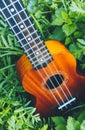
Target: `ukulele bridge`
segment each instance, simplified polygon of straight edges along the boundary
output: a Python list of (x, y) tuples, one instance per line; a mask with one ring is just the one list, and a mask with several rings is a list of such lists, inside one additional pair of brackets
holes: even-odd
[(62, 110), (64, 108), (68, 108), (68, 105), (70, 105), (74, 103), (76, 99), (76, 97), (73, 98), (62, 105), (58, 107), (58, 110)]

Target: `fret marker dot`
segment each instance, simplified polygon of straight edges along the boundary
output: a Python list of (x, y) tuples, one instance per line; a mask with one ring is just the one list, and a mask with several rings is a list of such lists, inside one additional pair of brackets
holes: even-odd
[(21, 26), (20, 24), (20, 28), (23, 29), (24, 27), (23, 23)]
[(37, 56), (39, 53), (39, 51), (37, 51), (36, 54)]
[(14, 12), (14, 8), (11, 8), (11, 12)]
[(28, 40), (29, 42), (31, 39), (31, 37), (29, 37)]
[(42, 62), (43, 60), (44, 59), (39, 60)]

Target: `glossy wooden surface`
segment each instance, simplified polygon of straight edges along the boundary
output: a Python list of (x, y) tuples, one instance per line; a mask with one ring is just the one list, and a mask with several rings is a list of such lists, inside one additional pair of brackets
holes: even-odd
[[(70, 53), (60, 42), (54, 40), (50, 40), (45, 43), (53, 57), (53, 61), (52, 62), (48, 64), (48, 66), (43, 69), (37, 70), (37, 71), (33, 69), (31, 64), (26, 55), (23, 55), (20, 59), (17, 64), (17, 70), (19, 74), (22, 81), (23, 86), (26, 91), (31, 94), (35, 96), (36, 98), (36, 106), (37, 112), (41, 114), (41, 116), (51, 116), (56, 114), (57, 113), (57, 109), (56, 112), (52, 109), (57, 106), (58, 106), (58, 102), (62, 104), (62, 98), (64, 101), (68, 99), (65, 97), (67, 96), (69, 99), (71, 95), (69, 94), (68, 89), (72, 95), (77, 94), (81, 89), (85, 88), (84, 86), (85, 84), (85, 77), (81, 76), (76, 73), (76, 61), (75, 59)], [(50, 91), (46, 86), (46, 81), (49, 79), (47, 78), (52, 76), (52, 74), (62, 74), (64, 78), (64, 79), (63, 83), (59, 87), (51, 89), (51, 93)], [(58, 101), (59, 102), (55, 101), (55, 100), (53, 96), (53, 95), (55, 96)], [(44, 80), (42, 78), (40, 75), (40, 74), (43, 76)], [(54, 66), (56, 66), (56, 70), (55, 68)], [(65, 93), (62, 92), (64, 91)], [(66, 96), (65, 95), (66, 93)]]

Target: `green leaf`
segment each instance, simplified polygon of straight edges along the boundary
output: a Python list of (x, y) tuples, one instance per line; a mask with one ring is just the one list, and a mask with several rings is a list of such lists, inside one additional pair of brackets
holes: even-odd
[[(55, 16), (59, 18), (60, 17), (62, 17), (62, 11), (64, 11), (64, 8), (60, 7), (61, 8), (56, 8), (55, 12)], [(56, 1), (57, 0), (55, 0), (55, 1)]]
[(15, 126), (16, 128), (15, 123), (16, 119), (13, 115), (8, 121), (9, 127), (10, 125), (10, 130), (13, 130), (11, 129), (15, 130)]
[(68, 18), (68, 14), (66, 12), (62, 11), (62, 18), (65, 20), (69, 19)]
[(66, 130), (66, 126), (61, 124), (57, 126), (56, 129), (57, 130)]
[[(45, 130), (66, 130), (66, 119), (61, 119), (64, 117), (55, 117), (54, 122), (52, 118), (45, 119), (45, 118), (41, 120), (39, 114), (35, 114), (35, 108), (31, 107), (32, 102), (30, 105), (28, 102), (30, 98), (29, 94), (25, 92), (17, 75), (15, 65), (17, 61), (19, 58), (19, 56), (23, 54), (23, 52), (19, 45), (17, 40), (10, 30), (9, 29), (6, 23), (2, 18), (0, 15), (0, 130), (40, 130), (38, 129)], [(80, 60), (82, 64), (81, 68), (85, 68), (85, 56), (84, 41), (81, 40), (82, 39), (85, 40), (85, 4), (84, 0), (31, 0), (22, 0), (24, 3), (28, 13), (28, 15), (32, 16), (32, 18), (36, 26), (36, 28), (40, 33), (44, 39), (45, 40), (49, 39), (54, 39), (59, 40), (63, 42), (65, 41), (66, 46), (68, 46), (71, 50), (74, 55)], [(68, 113), (71, 112), (73, 117), (78, 117), (77, 120), (79, 120), (81, 124), (82, 123), (80, 128), (81, 130), (85, 130), (85, 116), (83, 113), (79, 118), (78, 116), (84, 107), (77, 106), (68, 111), (65, 115), (68, 116)], [(74, 127), (77, 129), (79, 122), (73, 120), (70, 125), (72, 126), (72, 122)], [(63, 30), (61, 26), (68, 25), (68, 27)], [(76, 31), (74, 31), (75, 26), (74, 28), (73, 24), (77, 27)], [(73, 5), (72, 1), (76, 2)], [(77, 39), (81, 39), (78, 42)], [(68, 7), (73, 7), (72, 9)], [(81, 48), (79, 48), (79, 47), (81, 44)], [(84, 102), (84, 106), (85, 106), (85, 100)], [(79, 46), (78, 46), (77, 41), (79, 44)], [(73, 130), (70, 128), (71, 127), (67, 128)]]
[(71, 38), (70, 37), (66, 37), (65, 41), (65, 45), (66, 45), (70, 44), (71, 40)]
[(80, 130), (80, 123), (73, 118), (71, 117), (69, 117), (67, 121), (67, 130)]
[(74, 32), (76, 31), (77, 27), (78, 26), (74, 23), (70, 25), (68, 24), (63, 25), (63, 30), (66, 35), (69, 36)]
[(77, 50), (77, 48), (76, 44), (70, 44), (69, 49), (72, 53), (74, 50)]
[(60, 26), (63, 24), (64, 20), (63, 21), (62, 17), (59, 17), (55, 19), (54, 20), (51, 24), (51, 25), (55, 25)]
[(85, 111), (83, 112), (79, 115), (78, 120), (81, 124), (84, 119), (85, 121)]
[(85, 40), (83, 39), (77, 39), (77, 41), (81, 43), (83, 45), (85, 45)]
[(65, 125), (66, 123), (65, 119), (62, 117), (52, 117), (53, 122), (57, 125), (56, 126), (60, 124)]
[(61, 28), (59, 27), (58, 29), (57, 27), (51, 35), (49, 35), (48, 39), (53, 39), (61, 41), (62, 40), (65, 38), (65, 35)]
[(81, 125), (80, 128), (80, 130), (85, 130), (85, 120), (84, 120)]
[(34, 13), (35, 11), (36, 6), (38, 3), (37, 4), (38, 0), (31, 0), (33, 1), (29, 0), (28, 7), (26, 8), (30, 11), (28, 12)]
[(80, 1), (76, 3), (77, 2), (72, 1), (72, 3), (70, 7), (70, 9), (73, 13), (74, 12), (80, 13), (85, 15), (85, 9), (83, 9), (82, 4), (85, 4), (85, 3), (84, 3)]
[(37, 129), (40, 130), (47, 130), (48, 129), (48, 125), (47, 124), (43, 126), (44, 127)]
[(3, 124), (3, 122), (1, 118), (0, 119), (0, 124)]

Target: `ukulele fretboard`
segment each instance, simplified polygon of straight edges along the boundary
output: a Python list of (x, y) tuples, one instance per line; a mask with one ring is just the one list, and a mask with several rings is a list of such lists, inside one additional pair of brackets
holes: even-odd
[(28, 16), (26, 11), (21, 0), (1, 0), (0, 3), (0, 11), (3, 16), (5, 19), (5, 20), (9, 26), (11, 30), (12, 30), (18, 41), (21, 45), (21, 46), (24, 50), (24, 51), (30, 60), (30, 61), (35, 69), (43, 68), (43, 67), (47, 66), (48, 63), (52, 61), (52, 57), (43, 41), (35, 28), (33, 23), (31, 21), (29, 16)]

